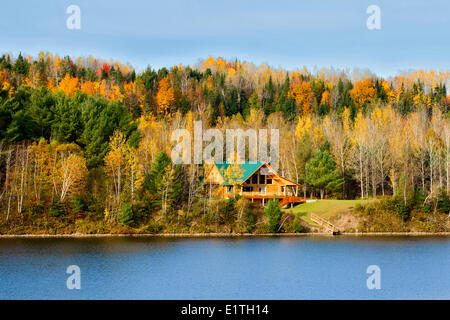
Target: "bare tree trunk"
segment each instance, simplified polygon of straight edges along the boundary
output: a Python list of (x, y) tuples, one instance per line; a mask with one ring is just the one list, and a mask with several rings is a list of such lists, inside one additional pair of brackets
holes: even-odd
[(404, 204), (406, 207), (406, 194), (407, 178), (407, 161), (405, 161), (404, 170), (404, 175), (403, 192)]
[(385, 175), (384, 164), (384, 154), (383, 149), (381, 149), (380, 160), (381, 179), (381, 185), (382, 193), (383, 197), (385, 195), (384, 184)]
[(7, 213), (6, 221), (8, 222), (9, 220), (10, 215), (11, 205), (12, 192), (10, 191), (8, 200)]
[(433, 153), (431, 149), (430, 153), (429, 158), (430, 156), (430, 193), (434, 192), (433, 191)]
[(5, 183), (4, 188), (0, 196), (0, 202), (2, 199), (4, 194), (7, 194), (9, 185), (10, 172), (12, 153), (12, 149), (9, 149), (7, 152), (6, 160), (5, 179)]
[(374, 160), (372, 160), (372, 164), (371, 168), (372, 174), (372, 192), (374, 199), (376, 196), (376, 191), (377, 187), (376, 184), (375, 169)]
[(366, 174), (365, 178), (366, 182), (366, 193), (365, 193), (368, 198), (369, 194), (369, 185), (370, 187), (369, 182), (369, 163), (368, 158), (365, 165), (365, 174)]
[(362, 155), (362, 151), (360, 147), (359, 153), (359, 157), (360, 175), (360, 180), (361, 194), (361, 198), (364, 198), (364, 190), (363, 173)]
[(426, 192), (425, 189), (425, 176), (424, 163), (424, 159), (425, 158), (421, 157), (421, 175), (422, 185), (422, 189), (424, 193)]
[(28, 167), (28, 163), (29, 153), (27, 148), (24, 144), (21, 156), (22, 160), (21, 163), (21, 171), (20, 190), (20, 194), (18, 197), (18, 203), (17, 208), (18, 214), (22, 212), (24, 196), (24, 190), (26, 186), (26, 174)]

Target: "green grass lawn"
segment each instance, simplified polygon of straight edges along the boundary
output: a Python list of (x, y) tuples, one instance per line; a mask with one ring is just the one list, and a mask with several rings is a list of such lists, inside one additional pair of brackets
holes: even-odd
[(316, 202), (306, 203), (298, 205), (296, 207), (286, 210), (300, 216), (303, 220), (312, 225), (316, 225), (311, 219), (311, 214), (314, 214), (323, 218), (327, 220), (332, 216), (339, 213), (344, 212), (348, 210), (353, 209), (356, 204), (361, 204), (366, 203), (372, 200), (317, 200)]

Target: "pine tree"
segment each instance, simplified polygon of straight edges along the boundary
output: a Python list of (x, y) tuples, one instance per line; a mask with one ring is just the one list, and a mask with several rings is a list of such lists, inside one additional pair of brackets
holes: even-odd
[(328, 151), (318, 151), (306, 166), (306, 175), (305, 179), (307, 183), (318, 189), (319, 189), (321, 198), (322, 200), (326, 191), (334, 191), (338, 189), (342, 184), (343, 180), (340, 175), (336, 170), (336, 164), (334, 160)]
[(268, 220), (266, 226), (269, 232), (270, 232), (274, 233), (279, 231), (280, 226), (280, 222), (282, 215), (281, 207), (279, 201), (275, 198), (270, 200), (269, 201), (265, 210), (265, 216), (266, 216)]
[(13, 71), (17, 74), (24, 75), (22, 76), (27, 76), (29, 71), (30, 67), (29, 63), (23, 57), (21, 53), (20, 53), (18, 57), (15, 62), (15, 63), (13, 67)]

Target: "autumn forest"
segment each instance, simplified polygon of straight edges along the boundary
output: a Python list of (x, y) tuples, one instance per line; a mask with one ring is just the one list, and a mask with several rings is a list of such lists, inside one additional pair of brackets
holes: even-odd
[[(0, 57), (0, 233), (72, 233), (269, 232), (302, 232), (306, 230), (290, 212), (282, 212), (275, 224), (280, 223), (282, 213), (288, 221), (272, 230), (267, 229), (272, 217), (268, 210), (239, 197), (227, 200), (215, 198), (205, 193), (200, 184), (210, 164), (174, 165), (169, 157), (174, 144), (170, 140), (171, 132), (179, 127), (193, 131), (194, 121), (202, 120), (203, 126), (224, 131), (232, 128), (279, 129), (279, 174), (301, 185), (299, 195), (309, 198), (346, 199), (378, 199), (374, 203), (358, 210), (365, 218), (358, 230), (446, 231), (440, 222), (450, 211), (450, 97), (447, 86), (450, 73), (430, 70), (409, 71), (384, 79), (368, 71), (320, 69), (313, 72), (305, 68), (292, 71), (241, 61), (210, 57), (191, 66), (178, 65), (157, 70), (150, 68), (138, 72), (131, 65), (93, 58), (61, 57), (42, 52), (37, 57), (4, 55)], [(313, 172), (323, 172), (320, 178)]]

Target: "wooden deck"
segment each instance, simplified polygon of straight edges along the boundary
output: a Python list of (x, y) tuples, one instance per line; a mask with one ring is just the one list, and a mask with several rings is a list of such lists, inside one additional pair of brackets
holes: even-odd
[[(306, 199), (302, 197), (285, 195), (275, 195), (276, 198), (280, 200), (280, 204), (282, 208), (286, 207), (290, 204), (296, 204), (305, 203)], [(274, 198), (274, 195), (262, 194), (247, 194), (243, 193), (243, 196), (253, 201), (255, 200), (263, 202), (263, 204), (267, 203), (269, 200)]]

